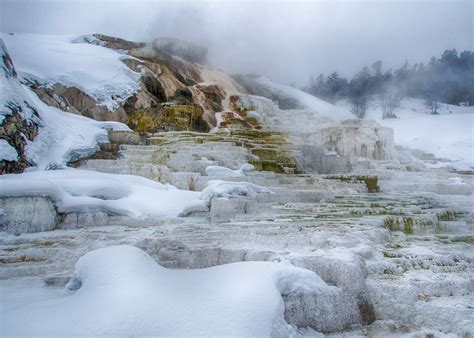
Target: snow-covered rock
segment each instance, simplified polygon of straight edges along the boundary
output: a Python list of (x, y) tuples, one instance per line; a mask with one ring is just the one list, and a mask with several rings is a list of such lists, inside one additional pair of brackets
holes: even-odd
[[(88, 118), (65, 112), (44, 104), (32, 90), (20, 83), (10, 59), (4, 44), (2, 43), (3, 64), (0, 76), (2, 87), (0, 101), (0, 117), (2, 122), (8, 122), (9, 126), (0, 128), (1, 136), (14, 141), (17, 152), (21, 160), (27, 161), (38, 169), (44, 169), (50, 167), (62, 167), (69, 162), (92, 154), (98, 150), (98, 142), (108, 143), (107, 130), (130, 130), (126, 125), (116, 122), (99, 122)], [(6, 38), (11, 35), (1, 35)]]
[(17, 150), (12, 146), (6, 140), (2, 139), (0, 139), (0, 161), (4, 160), (5, 161), (16, 161), (19, 159)]
[(207, 176), (224, 177), (239, 177), (246, 176), (246, 173), (251, 172), (255, 170), (254, 166), (250, 164), (244, 164), (237, 170), (233, 170), (225, 167), (219, 166), (210, 166), (206, 167), (205, 171)]
[[(39, 196), (51, 198), (58, 212), (63, 214), (76, 213), (90, 213), (101, 212), (110, 215), (126, 215), (131, 217), (142, 218), (176, 217), (181, 211), (186, 203), (197, 198), (200, 193), (176, 189), (171, 185), (166, 185), (137, 176), (125, 175), (113, 175), (86, 170), (69, 169), (65, 170), (35, 171), (26, 173), (0, 176), (0, 197), (34, 197)], [(27, 222), (29, 218), (25, 213), (24, 218)]]
[(105, 106), (112, 111), (139, 89), (140, 74), (133, 71), (124, 64), (122, 60), (129, 57), (111, 49), (81, 41), (77, 36), (62, 36), (27, 34), (6, 34), (2, 33), (1, 37), (4, 41), (10, 53), (18, 72), (22, 78), (32, 77), (48, 84), (60, 83), (69, 87), (77, 87), (92, 97), (100, 104)]
[[(285, 306), (282, 297), (305, 295), (313, 298), (315, 303), (321, 303), (321, 308), (339, 294), (340, 290), (325, 283), (314, 272), (284, 264), (260, 262), (236, 263), (198, 270), (169, 270), (160, 266), (149, 256), (138, 248), (129, 246), (112, 246), (89, 252), (77, 261), (73, 278), (68, 284), (70, 292), (58, 293), (54, 298), (39, 300), (33, 305), (6, 304), (1, 308), (3, 325), (1, 331), (2, 335), (87, 335), (93, 332), (97, 335), (188, 335), (285, 336), (295, 334), (294, 329), (284, 319)], [(28, 317), (28, 325), (24, 325), (24, 319)]]
[[(245, 197), (255, 197), (261, 194), (268, 194), (272, 193), (270, 189), (248, 182), (238, 182), (215, 180), (207, 181), (206, 187), (201, 192), (199, 198), (188, 203), (184, 208), (181, 214), (182, 216), (186, 216), (195, 212), (210, 211), (212, 200), (219, 198), (230, 198), (242, 196)], [(239, 203), (241, 207), (239, 210), (243, 211), (244, 204)], [(231, 215), (236, 212), (232, 206), (231, 208), (235, 212), (230, 212)], [(218, 209), (222, 212), (223, 210)]]
[(44, 169), (50, 167), (62, 167), (67, 163), (93, 154), (97, 151), (99, 142), (106, 143), (108, 142), (107, 130), (130, 130), (127, 126), (121, 123), (115, 122), (105, 122), (97, 121), (81, 116), (64, 112), (56, 108), (49, 106), (42, 102), (28, 87), (24, 86), (22, 89), (28, 101), (32, 106), (37, 108), (38, 113), (42, 121), (37, 137), (27, 145), (26, 150), (28, 159), (39, 169)]

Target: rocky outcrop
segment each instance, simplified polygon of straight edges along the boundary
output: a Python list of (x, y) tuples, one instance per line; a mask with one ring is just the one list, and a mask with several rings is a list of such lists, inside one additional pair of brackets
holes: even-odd
[(167, 104), (154, 108), (149, 108), (135, 111), (129, 115), (126, 121), (127, 125), (132, 129), (139, 132), (145, 132), (154, 133), (160, 131), (200, 131), (204, 132), (209, 131), (209, 127), (206, 121), (202, 119), (203, 112), (202, 108), (198, 105), (187, 104), (183, 105), (175, 104)]
[(0, 40), (0, 54), (1, 58), (0, 63), (0, 83), (2, 92), (0, 98), (0, 139), (6, 140), (16, 151), (19, 158), (15, 161), (0, 160), (0, 174), (15, 173), (20, 173), (27, 167), (28, 163), (25, 149), (27, 142), (33, 140), (36, 136), (38, 132), (38, 126), (41, 122), (38, 114), (36, 110), (21, 94), (22, 89), (19, 83), (14, 65), (2, 40)]
[(68, 112), (88, 117), (100, 121), (123, 121), (126, 115), (124, 109), (120, 107), (113, 112), (109, 111), (106, 106), (98, 105), (97, 102), (92, 97), (80, 89), (75, 87), (68, 87), (58, 83), (51, 86), (32, 81), (28, 81), (28, 85), (38, 96), (46, 104), (62, 110)]
[(355, 158), (361, 158), (375, 160), (387, 160), (394, 159), (396, 155), (394, 141), (393, 130), (380, 125), (374, 121), (370, 120), (351, 119), (338, 122), (329, 123), (316, 127), (314, 132), (307, 138), (311, 143), (323, 149), (328, 152), (334, 152), (339, 155)]

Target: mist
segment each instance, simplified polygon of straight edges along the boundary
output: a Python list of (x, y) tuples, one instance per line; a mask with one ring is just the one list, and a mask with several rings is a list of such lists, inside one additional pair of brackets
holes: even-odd
[(282, 83), (307, 84), (311, 74), (338, 72), (345, 76), (352, 76), (363, 66), (381, 60), (386, 68), (399, 67), (406, 59), (410, 62), (426, 62), (446, 49), (473, 49), (473, 28), (474, 6), (472, 1), (229, 1), (99, 1), (85, 0), (75, 1), (1, 0), (1, 31), (6, 32), (22, 32), (48, 34), (78, 34), (101, 33), (137, 41), (149, 41), (155, 37), (174, 37), (190, 41), (208, 47), (208, 62), (231, 73), (260, 73)]

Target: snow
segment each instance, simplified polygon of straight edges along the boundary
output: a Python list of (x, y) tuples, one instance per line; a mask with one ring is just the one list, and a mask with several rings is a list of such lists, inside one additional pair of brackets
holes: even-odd
[[(3, 67), (0, 76), (1, 85), (0, 96), (0, 122), (14, 110), (19, 112), (22, 118), (29, 123), (34, 123), (38, 125), (38, 134), (33, 141), (28, 141), (25, 149), (28, 161), (40, 170), (53, 167), (62, 167), (68, 162), (94, 153), (98, 148), (97, 142), (108, 142), (107, 129), (120, 130), (130, 130), (126, 125), (116, 122), (101, 122), (74, 114), (68, 113), (47, 105), (39, 99), (37, 95), (28, 87), (21, 85), (17, 77), (9, 73), (9, 68)], [(7, 50), (4, 44), (0, 40), (1, 44), (2, 59), (6, 60)]]
[(262, 76), (255, 79), (256, 82), (264, 86), (268, 89), (285, 97), (293, 98), (307, 109), (306, 110), (314, 112), (323, 117), (325, 117), (331, 120), (341, 120), (354, 118), (350, 111), (342, 107), (338, 107), (318, 98), (293, 87), (276, 83), (267, 78)]
[(209, 166), (205, 169), (207, 176), (229, 177), (241, 177), (246, 176), (246, 172), (250, 172), (255, 170), (254, 166), (250, 164), (243, 164), (240, 169), (236, 170), (233, 170), (225, 167), (219, 166)]
[(0, 162), (1, 160), (10, 161), (17, 161), (18, 159), (18, 154), (15, 148), (8, 143), (9, 142), (3, 139), (0, 139)]
[(138, 176), (109, 174), (86, 170), (70, 169), (62, 170), (35, 171), (18, 174), (0, 175), (0, 196), (46, 196), (51, 198), (60, 212), (64, 213), (79, 212), (105, 212), (112, 215), (125, 215), (137, 218), (176, 217), (182, 210), (185, 204), (199, 197), (199, 192), (194, 192), (176, 189), (174, 186), (166, 185)]
[(39, 99), (35, 93), (27, 87), (22, 86), (28, 103), (36, 108), (42, 121), (38, 134), (34, 140), (28, 142), (26, 149), (28, 160), (35, 164), (36, 168), (41, 170), (50, 167), (63, 167), (67, 162), (91, 155), (98, 149), (97, 142), (108, 143), (107, 129), (120, 130), (130, 130), (127, 126), (121, 123), (115, 122), (103, 122), (70, 113), (64, 112), (56, 108), (47, 105)]
[(429, 110), (425, 105), (425, 101), (417, 99), (410, 98), (404, 100), (400, 103), (400, 107), (395, 110), (396, 119), (382, 119), (382, 110), (379, 104), (375, 103), (370, 106), (367, 111), (366, 118), (377, 120), (380, 124), (394, 129), (395, 143), (401, 146), (414, 149), (418, 149), (435, 155), (436, 157), (449, 159), (455, 161), (440, 165), (447, 165), (460, 170), (464, 170), (474, 168), (474, 107), (461, 107), (440, 103), (439, 115), (435, 115), (429, 114)]
[(66, 86), (78, 88), (94, 98), (98, 103), (105, 106), (112, 111), (139, 89), (139, 82), (140, 74), (134, 72), (125, 65), (122, 60), (130, 57), (120, 54), (116, 51), (100, 46), (87, 43), (79, 36), (62, 36), (27, 34), (9, 34), (1, 33), (0, 37), (4, 40), (18, 72), (24, 78), (33, 77), (49, 84), (60, 83)]
[(199, 199), (193, 200), (186, 204), (181, 215), (186, 216), (193, 212), (197, 212), (208, 211), (210, 207), (212, 199), (217, 198), (229, 198), (241, 196), (246, 196), (251, 197), (263, 193), (272, 193), (270, 189), (248, 182), (237, 182), (217, 180), (210, 180), (200, 194)]
[[(242, 262), (195, 270), (172, 270), (162, 267), (143, 251), (135, 247), (122, 245), (106, 247), (89, 252), (77, 260), (73, 279), (67, 284), (71, 291), (51, 292), (49, 298), (44, 289), (22, 290), (29, 293), (28, 301), (17, 296), (17, 303), (9, 302), (1, 307), (1, 335), (61, 335), (136, 336), (150, 335), (197, 336), (205, 335), (220, 336), (288, 336), (296, 332), (284, 319), (284, 306), (282, 295), (303, 295), (336, 294), (339, 289), (327, 285), (315, 272), (280, 263), (260, 262)], [(8, 294), (18, 286), (2, 282), (3, 293)]]
[(29, 123), (38, 122), (38, 118), (36, 117), (34, 112), (25, 101), (22, 88), (18, 80), (15, 75), (15, 68), (12, 63), (5, 45), (2, 39), (0, 39), (0, 58), (2, 63), (2, 67), (0, 67), (0, 126), (7, 115), (11, 114), (12, 110), (18, 111), (22, 119), (29, 122)]

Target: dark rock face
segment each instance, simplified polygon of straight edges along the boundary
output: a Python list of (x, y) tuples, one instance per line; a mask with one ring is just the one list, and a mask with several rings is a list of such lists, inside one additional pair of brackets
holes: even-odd
[(12, 114), (7, 116), (4, 120), (2, 125), (0, 125), (0, 139), (4, 139), (8, 141), (8, 143), (16, 149), (19, 156), (18, 161), (0, 161), (0, 174), (17, 173), (21, 173), (29, 165), (26, 156), (25, 147), (27, 143), (27, 140), (33, 140), (36, 136), (38, 132), (38, 124), (23, 119), (20, 114), (21, 107), (17, 107), (12, 109)]

